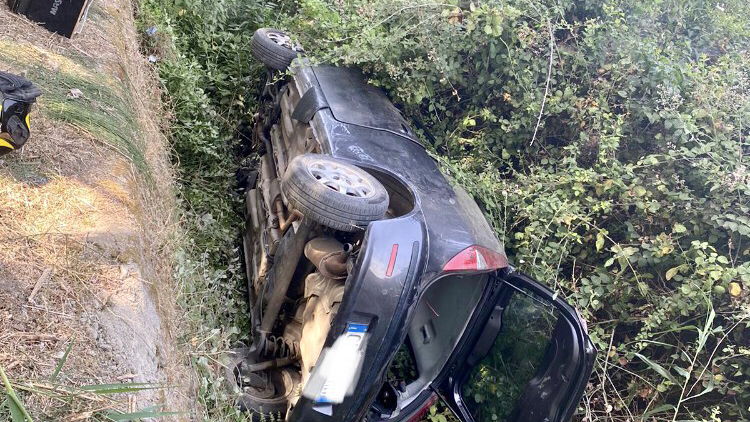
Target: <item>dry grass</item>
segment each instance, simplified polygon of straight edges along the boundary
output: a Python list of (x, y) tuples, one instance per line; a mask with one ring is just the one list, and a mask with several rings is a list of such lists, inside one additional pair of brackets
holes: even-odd
[[(131, 411), (162, 402), (172, 409), (187, 410), (189, 389), (147, 390), (114, 400), (94, 394), (51, 394), (45, 383), (53, 373), (69, 345), (74, 341), (58, 380), (68, 386), (136, 381), (182, 386), (190, 382), (173, 339), (175, 304), (171, 273), (171, 247), (177, 232), (172, 168), (169, 163), (158, 88), (143, 57), (139, 55), (130, 2), (119, 0), (100, 6), (80, 36), (70, 41), (49, 33), (22, 18), (11, 14), (3, 2), (0, 6), (0, 69), (29, 74), (45, 93), (32, 116), (32, 138), (24, 150), (0, 160), (0, 328), (0, 362), (32, 414), (43, 420), (56, 419), (74, 420), (97, 419), (103, 410), (118, 408)], [(64, 98), (70, 83), (80, 84), (86, 98), (80, 101)]]

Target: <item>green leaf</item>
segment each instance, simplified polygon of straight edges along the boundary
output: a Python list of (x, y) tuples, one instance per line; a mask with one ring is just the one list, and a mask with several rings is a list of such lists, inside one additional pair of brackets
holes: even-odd
[(106, 417), (114, 421), (128, 421), (147, 418), (159, 418), (169, 416), (179, 415), (183, 412), (154, 411), (152, 410), (144, 410), (140, 411), (131, 413), (122, 413), (114, 411), (106, 413)]
[(686, 227), (683, 225), (679, 223), (675, 223), (673, 227), (673, 232), (676, 233), (683, 233), (687, 231)]
[(23, 414), (18, 406), (9, 398), (8, 398), (0, 404), (0, 408), (4, 407), (8, 408), (11, 415), (11, 420), (14, 422), (24, 422), (25, 420)]
[(10, 412), (13, 422), (33, 422), (33, 420), (25, 408), (22, 401), (16, 394), (1, 365), (0, 368), (0, 377), (5, 387), (7, 398), (5, 402)]
[(649, 289), (648, 284), (644, 282), (640, 281), (637, 284), (638, 289), (641, 294), (641, 295), (645, 296), (648, 293)]
[(699, 393), (698, 393), (687, 398), (684, 400), (690, 400), (711, 392), (715, 389), (715, 383), (713, 378), (710, 378), (707, 384), (705, 389)]
[(149, 383), (123, 383), (121, 384), (108, 384), (86, 385), (79, 387), (83, 390), (97, 394), (109, 394), (126, 393), (163, 388), (163, 386)]
[(671, 280), (678, 272), (680, 268), (680, 266), (676, 266), (678, 267), (669, 268), (671, 269), (667, 270), (665, 277), (667, 281)]
[(636, 186), (633, 188), (633, 192), (636, 196), (641, 197), (647, 194), (647, 190), (642, 186)]
[(667, 412), (669, 411), (670, 412), (674, 410), (674, 405), (668, 404), (662, 404), (652, 409), (645, 413), (641, 416), (641, 420), (645, 420), (650, 416), (655, 414)]
[(662, 377), (676, 384), (678, 383), (674, 376), (667, 371), (664, 367), (639, 353), (634, 354), (645, 363), (652, 369), (662, 376)]
[(699, 333), (697, 345), (697, 350), (701, 351), (705, 345), (712, 331), (711, 330), (716, 314), (714, 309), (710, 308), (706, 321), (702, 330), (698, 330)]
[(59, 360), (53, 373), (50, 378), (51, 381), (56, 381), (66, 361), (76, 339), (72, 339), (68, 345), (63, 355)]
[(677, 373), (686, 379), (688, 379), (691, 377), (690, 376), (689, 372), (685, 369), (676, 365), (674, 365), (673, 368)]

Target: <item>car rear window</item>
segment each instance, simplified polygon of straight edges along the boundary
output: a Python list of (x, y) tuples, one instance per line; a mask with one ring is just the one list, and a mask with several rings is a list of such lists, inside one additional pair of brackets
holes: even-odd
[(314, 72), (334, 117), (341, 122), (375, 129), (384, 130), (415, 140), (416, 138), (398, 109), (392, 103), (381, 89), (368, 84), (361, 72), (355, 69), (325, 66), (314, 67)]
[(463, 397), (476, 422), (504, 421), (510, 418), (526, 387), (537, 373), (552, 342), (553, 332), (559, 318), (559, 311), (548, 302), (526, 290), (519, 290), (511, 299), (503, 314), (503, 323), (502, 328), (490, 352), (473, 370), (468, 380), (462, 387)]

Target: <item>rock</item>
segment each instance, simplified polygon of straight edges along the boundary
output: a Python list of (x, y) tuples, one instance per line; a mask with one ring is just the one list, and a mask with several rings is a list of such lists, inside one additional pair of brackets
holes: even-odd
[(71, 88), (68, 94), (68, 98), (75, 99), (81, 98), (83, 95), (82, 91), (80, 89), (76, 88)]

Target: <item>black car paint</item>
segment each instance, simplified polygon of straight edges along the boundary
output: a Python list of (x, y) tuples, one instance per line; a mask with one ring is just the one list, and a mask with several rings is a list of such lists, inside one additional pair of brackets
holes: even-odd
[[(337, 338), (344, 333), (349, 323), (368, 324), (368, 343), (365, 353), (363, 368), (355, 389), (359, 393), (349, 398), (342, 404), (335, 406), (332, 419), (313, 410), (311, 401), (302, 398), (293, 411), (291, 420), (360, 420), (367, 407), (379, 390), (387, 367), (405, 336), (405, 323), (408, 319), (407, 313), (417, 290), (419, 271), (424, 253), (423, 229), (410, 218), (390, 220), (383, 224), (370, 227), (353, 273), (347, 281), (347, 289), (325, 345), (329, 348)], [(387, 277), (387, 267), (394, 244), (399, 244), (392, 275)], [(383, 247), (371, 247), (379, 244)]]
[[(322, 146), (323, 152), (365, 168), (389, 174), (406, 185), (413, 195), (414, 207), (410, 213), (399, 218), (374, 222), (369, 225), (360, 257), (347, 281), (347, 290), (326, 343), (327, 348), (343, 333), (348, 322), (364, 322), (370, 324), (369, 337), (363, 368), (356, 390), (360, 393), (335, 406), (331, 417), (314, 411), (312, 401), (302, 398), (293, 411), (291, 420), (349, 421), (361, 419), (380, 388), (388, 364), (406, 337), (409, 314), (418, 295), (441, 271), (444, 264), (459, 252), (472, 245), (482, 243), (475, 233), (487, 230), (468, 218), (453, 188), (440, 171), (436, 163), (410, 133), (405, 121), (382, 92), (368, 85), (359, 72), (347, 68), (327, 67), (303, 67), (296, 70), (295, 81), (301, 84), (299, 91), (305, 93), (312, 88), (325, 98), (308, 101), (302, 100), (295, 111), (296, 116), (314, 115), (310, 122)], [(385, 271), (394, 244), (399, 245), (393, 275), (387, 278)], [(369, 111), (370, 117), (363, 121), (364, 111)], [(318, 109), (311, 113), (305, 106)], [(482, 245), (496, 249), (496, 245)]]
[[(362, 73), (352, 68), (329, 67), (317, 67), (312, 69), (320, 86), (323, 87), (325, 99), (333, 115), (339, 122), (386, 132), (413, 140), (417, 140), (410, 128), (408, 123), (402, 116), (398, 110), (379, 88), (363, 82)], [(353, 91), (352, 87), (357, 87)]]
[[(410, 212), (397, 218), (373, 222), (368, 226), (360, 254), (352, 272), (347, 279), (344, 299), (327, 337), (325, 347), (330, 347), (339, 336), (344, 335), (348, 323), (364, 323), (368, 325), (368, 344), (364, 357), (363, 368), (353, 395), (340, 404), (333, 406), (331, 416), (318, 412), (312, 400), (302, 397), (292, 411), (290, 420), (319, 421), (349, 421), (362, 420), (382, 385), (388, 365), (405, 339), (414, 304), (422, 292), (441, 275), (444, 264), (459, 252), (472, 245), (484, 246), (504, 254), (502, 247), (489, 230), (486, 221), (478, 219), (458, 198), (455, 190), (440, 171), (436, 162), (417, 141), (408, 125), (382, 91), (369, 85), (359, 71), (345, 68), (300, 66), (296, 68), (293, 80), (302, 96), (292, 116), (300, 120), (309, 122), (324, 153), (357, 165), (367, 170), (389, 174), (412, 193), (414, 206)], [(467, 329), (468, 339), (464, 339), (441, 375), (445, 380), (454, 378), (465, 348), (474, 345), (481, 327), (475, 318), (473, 328)], [(434, 396), (434, 392), (427, 389), (402, 412), (400, 420), (419, 411), (414, 407)], [(399, 246), (391, 274), (387, 275), (387, 268), (395, 244)], [(435, 385), (454, 385), (439, 379)]]
[[(504, 254), (502, 247), (487, 230), (486, 222), (467, 217), (468, 213), (459, 200), (453, 187), (441, 172), (437, 163), (410, 133), (395, 131), (396, 127), (407, 126), (407, 122), (401, 116), (382, 91), (369, 85), (359, 71), (347, 68), (321, 66), (317, 67), (303, 67), (297, 70), (295, 81), (301, 82), (300, 92), (304, 92), (313, 87), (319, 88), (328, 106), (317, 111), (315, 118), (310, 121), (325, 153), (337, 158), (349, 161), (365, 169), (374, 169), (391, 175), (406, 186), (412, 193), (415, 203), (412, 213), (425, 228), (429, 247), (429, 259), (423, 271), (431, 278), (442, 270), (443, 265), (457, 253), (469, 246), (478, 244)], [(363, 121), (361, 111), (353, 112), (353, 110), (369, 110), (372, 117)], [(341, 119), (352, 123), (344, 123)]]

